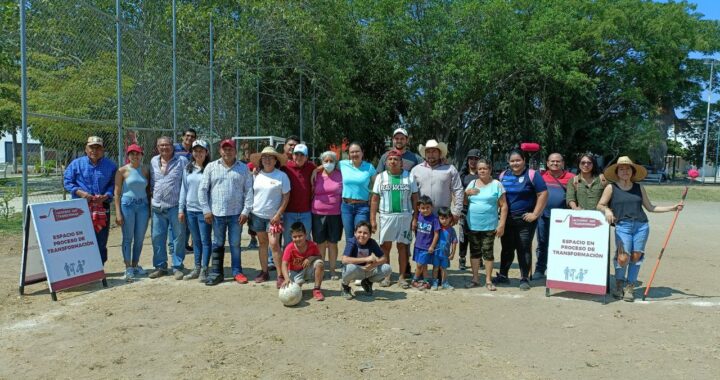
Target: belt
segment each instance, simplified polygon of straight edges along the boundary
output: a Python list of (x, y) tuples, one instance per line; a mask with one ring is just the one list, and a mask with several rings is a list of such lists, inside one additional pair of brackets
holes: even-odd
[(348, 204), (367, 204), (368, 202), (369, 201), (353, 199), (349, 198), (343, 198), (343, 202), (344, 202)]

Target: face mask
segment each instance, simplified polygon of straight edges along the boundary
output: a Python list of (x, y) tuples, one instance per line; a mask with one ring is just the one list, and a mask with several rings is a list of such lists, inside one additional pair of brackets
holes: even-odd
[(333, 171), (335, 167), (335, 163), (323, 163), (323, 168), (328, 172), (329, 172)]

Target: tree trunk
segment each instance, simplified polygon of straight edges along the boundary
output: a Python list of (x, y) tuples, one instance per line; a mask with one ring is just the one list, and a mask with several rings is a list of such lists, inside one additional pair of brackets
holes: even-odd
[(655, 125), (660, 137), (660, 141), (648, 148), (648, 153), (651, 159), (651, 164), (655, 170), (663, 169), (665, 165), (665, 157), (667, 153), (667, 141), (669, 129), (674, 126), (675, 122), (677, 119), (672, 100), (668, 98), (663, 98), (662, 103), (657, 110), (658, 114), (655, 119)]

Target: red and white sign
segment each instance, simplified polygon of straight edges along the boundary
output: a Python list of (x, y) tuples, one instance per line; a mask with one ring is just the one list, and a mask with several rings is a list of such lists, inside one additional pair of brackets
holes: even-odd
[(601, 212), (589, 210), (578, 210), (555, 209), (551, 211), (546, 287), (593, 294), (606, 294), (608, 273), (609, 245), (610, 226)]
[[(80, 199), (66, 201), (34, 204), (28, 205), (27, 211), (28, 215), (26, 226), (23, 259), (21, 271), (21, 292), (24, 285), (47, 279), (51, 293), (95, 281), (103, 280), (105, 275), (88, 207), (87, 201)], [(42, 267), (38, 266), (41, 261)]]

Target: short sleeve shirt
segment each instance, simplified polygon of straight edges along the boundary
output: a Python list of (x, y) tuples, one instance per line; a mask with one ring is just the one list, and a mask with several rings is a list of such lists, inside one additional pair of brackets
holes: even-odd
[(289, 202), (285, 211), (296, 213), (311, 212), (311, 207), (312, 192), (311, 185), (311, 177), (316, 166), (308, 161), (302, 167), (298, 167), (294, 161), (289, 161), (280, 169), (285, 172), (290, 180), (291, 190)]
[[(346, 242), (346, 246), (343, 255), (348, 257), (359, 258), (364, 258), (369, 256), (374, 253), (377, 258), (383, 257), (383, 252), (379, 245), (374, 239), (370, 238), (366, 244), (364, 245), (359, 244), (356, 239), (353, 237)], [(356, 264), (364, 267), (365, 263), (361, 264)]]
[(283, 262), (288, 262), (288, 269), (291, 271), (299, 271), (303, 269), (302, 264), (305, 259), (309, 257), (315, 256), (319, 256), (319, 250), (315, 242), (308, 240), (306, 242), (307, 246), (305, 252), (299, 252), (294, 242), (289, 243), (284, 251), (282, 258)]
[(492, 231), (496, 229), (498, 224), (498, 201), (506, 191), (498, 180), (494, 180), (483, 187), (476, 187), (476, 182), (474, 181), (469, 184), (466, 190), (475, 188), (479, 190), (478, 194), (468, 196), (468, 209), (467, 216), (468, 228), (472, 231)]
[(353, 165), (351, 160), (341, 160), (339, 163), (339, 167), (342, 173), (343, 181), (343, 186), (342, 197), (351, 199), (369, 201), (370, 189), (370, 183), (372, 176), (376, 174), (375, 168), (369, 163), (363, 160), (362, 162), (359, 168), (358, 168)]
[(434, 236), (434, 232), (440, 230), (441, 226), (438, 218), (436, 215), (432, 214), (427, 217), (421, 214), (418, 214), (418, 219), (417, 223), (415, 247), (419, 249), (426, 250), (431, 246)]
[(373, 193), (380, 196), (379, 210), (380, 214), (397, 213), (412, 214), (414, 210), (412, 202), (412, 194), (417, 193), (418, 188), (413, 176), (407, 171), (403, 170), (402, 174), (394, 175), (387, 171), (382, 172), (377, 176), (373, 186)]
[(500, 181), (506, 191), (506, 196), (509, 208), (509, 215), (516, 216), (533, 211), (537, 201), (537, 193), (547, 191), (547, 186), (540, 173), (535, 172), (531, 182), (529, 169), (527, 169), (519, 175), (515, 175), (509, 170), (505, 171)]
[(458, 242), (457, 235), (455, 231), (452, 227), (441, 227), (439, 234), (438, 245), (437, 245), (439, 249), (434, 254), (439, 254), (445, 257), (449, 256), (452, 244), (457, 244)]
[(290, 182), (286, 174), (278, 169), (274, 169), (273, 171), (268, 173), (264, 171), (260, 171), (255, 177), (253, 184), (254, 197), (252, 213), (261, 218), (270, 219), (274, 216), (282, 203), (283, 195), (287, 193), (291, 190)]

